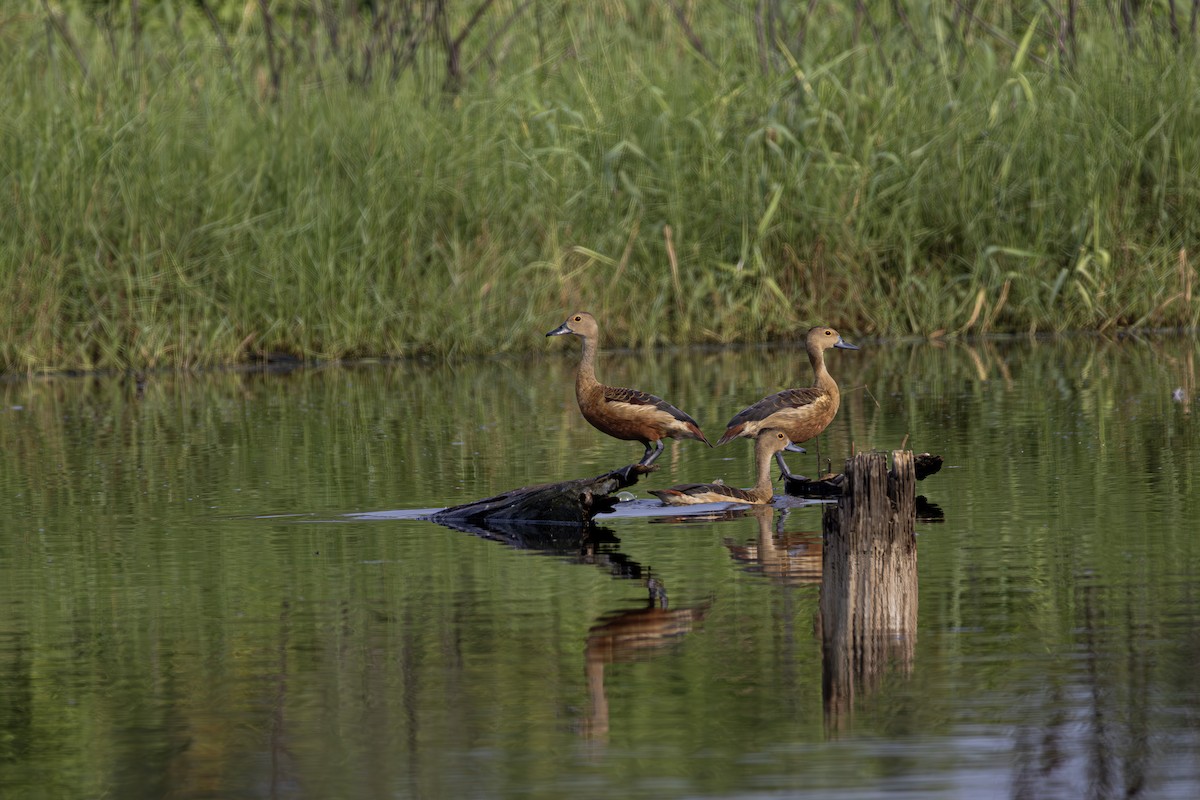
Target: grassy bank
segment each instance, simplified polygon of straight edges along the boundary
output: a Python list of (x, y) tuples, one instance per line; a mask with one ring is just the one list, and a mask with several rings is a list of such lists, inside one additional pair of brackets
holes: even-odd
[(1200, 69), (1185, 18), (1177, 41), (1161, 9), (1123, 22), (1100, 9), (1080, 9), (1073, 32), (1043, 3), (981, 19), (950, 3), (894, 15), (909, 4), (873, 3), (866, 18), (845, 4), (821, 5), (813, 17), (736, 14), (725, 4), (606, 2), (575, 4), (532, 2), (413, 4), (414, 18), (262, 16), (259, 5), (161, 4), (131, 20), (33, 3), (0, 19), (4, 92), (0, 148), (0, 370), (206, 365), (285, 353), (306, 357), (461, 355), (545, 347), (540, 336), (577, 305), (602, 314), (608, 344), (759, 340), (793, 335), (795, 327), (825, 320), (855, 333), (966, 332), (1191, 325), (1200, 323)]

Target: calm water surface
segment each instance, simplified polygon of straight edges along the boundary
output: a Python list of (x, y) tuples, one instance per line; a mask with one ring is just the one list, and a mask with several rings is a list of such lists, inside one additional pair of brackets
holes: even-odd
[[(648, 488), (719, 477), (740, 486), (753, 483), (750, 444), (671, 443), (633, 505), (586, 541), (551, 529), (498, 540), (410, 518), (410, 510), (439, 508), (534, 483), (598, 474), (637, 458), (641, 446), (607, 439), (580, 420), (571, 388), (576, 346), (547, 347), (545, 358), (452, 366), (386, 365), (192, 377), (152, 376), (143, 388), (117, 378), (0, 382), (0, 797), (66, 798), (642, 798), (1071, 798), (1200, 797), (1200, 460), (1195, 338), (873, 345), (829, 357), (844, 392), (843, 410), (820, 444), (837, 467), (853, 449), (912, 447), (944, 455), (946, 468), (917, 487), (937, 509), (918, 526), (920, 615), (911, 653), (859, 688), (851, 709), (827, 708), (822, 691), (820, 504), (800, 504), (772, 514), (686, 519), (649, 515)], [(714, 438), (731, 414), (765, 393), (811, 380), (800, 350), (786, 347), (714, 352), (603, 353), (601, 378), (658, 392), (689, 411)], [(813, 473), (813, 445), (792, 468)]]

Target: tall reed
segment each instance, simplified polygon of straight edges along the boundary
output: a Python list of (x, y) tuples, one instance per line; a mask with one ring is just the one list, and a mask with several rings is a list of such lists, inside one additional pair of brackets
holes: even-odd
[(1200, 305), (1192, 291), (1200, 214), (1200, 109), (1194, 39), (1149, 13), (1126, 24), (1090, 7), (1056, 15), (1039, 3), (984, 18), (956, 4), (931, 4), (924, 14), (904, 3), (817, 6), (819, 16), (768, 1), (740, 13), (729, 6), (613, 0), (576, 7), (553, 2), (400, 3), (383, 16), (331, 15), (329, 4), (298, 4), (284, 17), (267, 5), (164, 4), (108, 17), (36, 2), (0, 21), (0, 75), (8, 87), (0, 134), (0, 371), (193, 366), (271, 357), (456, 356), (540, 348), (540, 334), (575, 305), (603, 315), (608, 344), (749, 341), (791, 336), (797, 327), (825, 320), (860, 335), (1198, 325)]

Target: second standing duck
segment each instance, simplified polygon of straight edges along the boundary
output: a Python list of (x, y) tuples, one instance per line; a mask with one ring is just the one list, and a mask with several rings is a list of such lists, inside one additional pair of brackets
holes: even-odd
[(676, 485), (667, 489), (649, 491), (668, 505), (680, 505), (725, 502), (765, 505), (771, 502), (773, 495), (770, 471), (772, 456), (780, 454), (785, 450), (804, 452), (802, 448), (795, 446), (783, 431), (767, 428), (759, 431), (756, 437), (755, 458), (757, 470), (757, 483), (752, 489), (742, 489), (717, 483)]
[[(752, 438), (763, 428), (775, 428), (785, 432), (793, 443), (799, 444), (817, 436), (828, 426), (837, 413), (840, 403), (840, 390), (824, 364), (824, 351), (831, 348), (858, 350), (858, 346), (848, 343), (832, 327), (818, 326), (810, 329), (806, 336), (806, 349), (815, 377), (813, 387), (785, 390), (769, 396), (742, 410), (729, 421), (726, 430), (716, 444), (720, 445), (739, 437)], [(776, 452), (775, 457), (784, 477), (790, 479), (798, 478), (788, 468), (781, 452)]]
[(558, 327), (545, 335), (550, 336), (572, 334), (582, 338), (582, 356), (576, 376), (576, 396), (582, 415), (594, 427), (617, 439), (639, 441), (645, 446), (645, 452), (638, 465), (650, 466), (664, 449), (663, 438), (695, 439), (712, 446), (692, 417), (659, 397), (640, 390), (605, 386), (596, 379), (595, 364), (599, 335), (599, 324), (589, 312), (574, 312)]

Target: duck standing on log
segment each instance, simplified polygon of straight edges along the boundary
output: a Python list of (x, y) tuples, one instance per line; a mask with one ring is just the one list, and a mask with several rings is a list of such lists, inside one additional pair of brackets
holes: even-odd
[(676, 485), (667, 489), (649, 491), (668, 505), (680, 505), (727, 502), (761, 505), (770, 504), (773, 494), (770, 471), (772, 457), (781, 454), (784, 450), (805, 451), (792, 443), (787, 434), (780, 430), (769, 428), (760, 429), (756, 437), (755, 456), (757, 471), (757, 482), (753, 488), (743, 489), (716, 483)]
[(561, 325), (545, 335), (550, 336), (572, 334), (582, 339), (582, 355), (576, 377), (576, 395), (582, 415), (594, 427), (617, 439), (639, 441), (645, 446), (645, 452), (637, 466), (650, 467), (664, 449), (663, 438), (695, 439), (712, 446), (692, 417), (659, 397), (640, 390), (605, 386), (596, 379), (595, 364), (599, 335), (599, 324), (589, 312), (574, 312)]
[[(718, 446), (739, 437), (755, 438), (760, 430), (771, 428), (783, 431), (792, 442), (798, 445), (819, 435), (835, 417), (840, 404), (839, 388), (825, 366), (824, 351), (831, 348), (858, 350), (858, 346), (848, 343), (830, 326), (818, 326), (810, 329), (806, 336), (806, 349), (816, 380), (812, 387), (785, 390), (769, 396), (742, 410), (730, 420), (724, 433), (717, 442)], [(796, 476), (788, 468), (781, 451), (776, 451), (775, 457), (785, 479), (802, 480), (802, 476)]]

